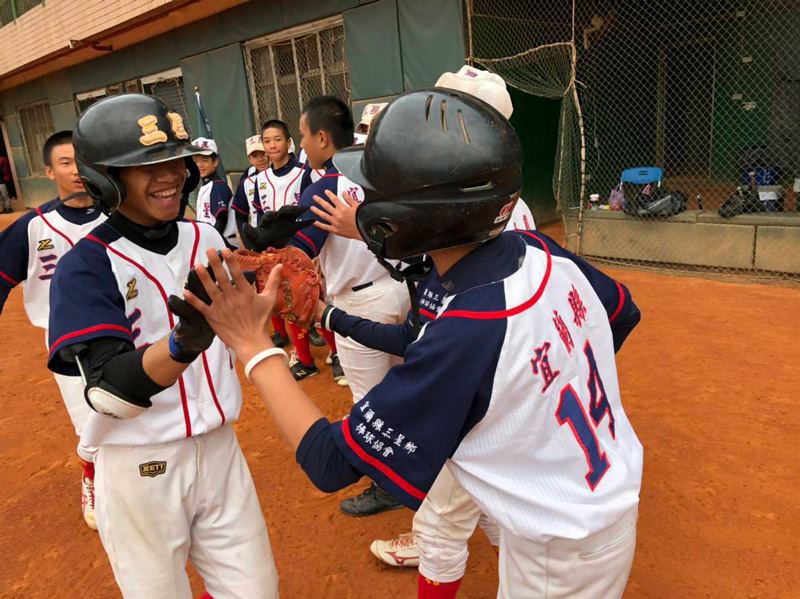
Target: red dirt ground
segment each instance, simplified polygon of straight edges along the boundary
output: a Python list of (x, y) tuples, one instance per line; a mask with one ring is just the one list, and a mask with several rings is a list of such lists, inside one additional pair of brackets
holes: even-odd
[[(799, 427), (797, 362), (800, 357), (797, 319), (800, 291), (783, 287), (724, 283), (703, 279), (607, 270), (629, 286), (644, 318), (618, 357), (624, 405), (645, 448), (645, 466), (636, 557), (626, 599), (786, 599), (800, 597), (800, 488), (795, 455)], [(79, 466), (74, 451), (76, 441), (54, 381), (45, 369), (43, 333), (29, 325), (22, 309), (22, 292), (14, 291), (0, 320), (0, 381), (5, 389), (0, 420), (0, 507), (0, 597), (38, 599), (77, 595), (83, 599), (108, 599), (120, 596), (98, 536), (83, 524), (79, 510)], [(374, 560), (367, 547), (374, 538), (388, 538), (409, 529), (412, 513), (406, 509), (359, 521), (340, 514), (337, 503), (354, 490), (329, 496), (315, 490), (295, 464), (292, 453), (283, 445), (252, 387), (245, 382), (245, 406), (236, 430), (252, 471), (269, 527), (284, 598), (414, 598), (417, 573), (391, 569)], [(459, 598), (488, 599), (496, 595), (496, 558), (480, 532), (472, 540), (469, 567)], [(302, 385), (327, 416), (339, 419), (351, 405), (347, 392), (333, 384), (328, 367)], [(193, 576), (196, 597), (202, 593), (202, 582)], [(11, 220), (3, 216), (0, 229)]]

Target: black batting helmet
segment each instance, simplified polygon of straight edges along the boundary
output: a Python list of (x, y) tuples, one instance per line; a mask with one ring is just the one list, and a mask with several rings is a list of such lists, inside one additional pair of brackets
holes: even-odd
[(73, 137), (76, 161), (79, 173), (90, 196), (99, 203), (102, 211), (107, 214), (113, 213), (125, 199), (126, 191), (118, 175), (120, 168), (154, 164), (184, 157), (189, 173), (183, 188), (183, 203), (199, 181), (199, 171), (190, 156), (204, 151), (191, 145), (181, 117), (159, 98), (143, 94), (126, 94), (101, 100), (88, 108), (79, 118)]
[(469, 94), (441, 88), (431, 88), (409, 92), (398, 97), (381, 112), (373, 123), (366, 145), (343, 150), (334, 156), (334, 164), (342, 174), (364, 188), (365, 200), (359, 207), (356, 214), (358, 230), (373, 252), (381, 258), (400, 259), (433, 251), (486, 240), (502, 232), (506, 225), (522, 187), (521, 171), (523, 154), (520, 140), (510, 123), (494, 108)]

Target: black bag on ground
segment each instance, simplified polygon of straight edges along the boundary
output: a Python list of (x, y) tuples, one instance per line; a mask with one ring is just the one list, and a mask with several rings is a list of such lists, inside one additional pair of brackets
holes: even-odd
[(766, 208), (760, 199), (757, 189), (752, 186), (745, 188), (738, 186), (736, 192), (728, 198), (718, 210), (718, 214), (724, 218), (731, 218), (737, 215), (764, 212)]
[(672, 191), (663, 186), (652, 189), (648, 186), (624, 205), (624, 212), (631, 216), (640, 217), (670, 217), (684, 212), (687, 208), (687, 195), (680, 191)]

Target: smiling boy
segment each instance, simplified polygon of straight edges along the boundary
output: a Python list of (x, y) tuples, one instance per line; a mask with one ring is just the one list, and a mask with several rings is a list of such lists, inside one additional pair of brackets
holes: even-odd
[[(196, 183), (192, 156), (202, 150), (190, 145), (180, 117), (158, 98), (134, 93), (97, 102), (82, 114), (75, 132), (76, 161), (87, 190), (110, 217), (65, 255), (54, 277), (51, 292), (49, 368), (58, 373), (84, 376), (91, 412), (81, 440), (99, 448), (95, 457), (98, 530), (124, 599), (190, 599), (192, 595), (185, 567), (190, 558), (212, 596), (241, 599), (271, 599), (277, 597), (277, 577), (265, 523), (247, 464), (241, 452), (232, 425), (241, 411), (242, 394), (231, 354), (196, 313), (172, 295), (179, 294), (196, 259), (209, 249), (223, 249), (226, 243), (214, 227), (180, 218), (184, 199)], [(182, 314), (178, 319), (170, 313), (170, 308)]]
[[(50, 305), (49, 291), (56, 265), (75, 243), (106, 218), (85, 191), (79, 176), (74, 158), (71, 131), (60, 131), (50, 136), (43, 147), (43, 156), (46, 176), (56, 184), (58, 197), (25, 214), (0, 234), (0, 313), (11, 290), (19, 283), (23, 283), (25, 310), (32, 325), (47, 330)], [(80, 377), (54, 374), (76, 434), (80, 437), (90, 411), (83, 397), (83, 384)], [(93, 457), (95, 449), (78, 445), (78, 452), (83, 468), (81, 480), (81, 502), (83, 518), (90, 528), (96, 529), (94, 509), (94, 476)]]

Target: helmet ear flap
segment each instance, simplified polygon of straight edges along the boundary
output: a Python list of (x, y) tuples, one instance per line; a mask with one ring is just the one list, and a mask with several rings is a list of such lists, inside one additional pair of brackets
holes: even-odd
[(79, 161), (78, 168), (80, 176), (86, 190), (92, 199), (99, 204), (101, 211), (107, 215), (112, 214), (125, 199), (125, 188), (110, 168), (101, 167), (95, 168)]

